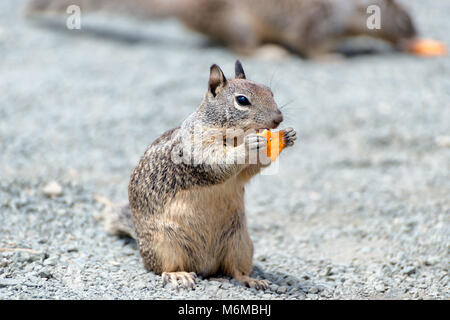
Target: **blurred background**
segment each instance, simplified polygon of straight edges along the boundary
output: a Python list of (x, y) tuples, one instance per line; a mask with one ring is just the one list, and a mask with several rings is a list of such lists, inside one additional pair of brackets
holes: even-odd
[[(450, 298), (448, 289), (450, 184), (450, 57), (425, 58), (383, 50), (379, 53), (325, 61), (309, 61), (291, 53), (273, 58), (261, 56), (240, 56), (221, 45), (213, 45), (203, 36), (187, 29), (177, 20), (146, 21), (104, 13), (82, 15), (82, 30), (69, 30), (32, 23), (23, 16), (24, 1), (4, 0), (0, 6), (0, 298), (290, 298), (294, 299), (341, 298)], [(163, 132), (180, 124), (200, 103), (206, 91), (210, 64), (217, 63), (230, 78), (234, 73), (234, 61), (241, 59), (247, 78), (271, 87), (286, 119), (281, 127), (291, 126), (297, 130), (297, 145), (281, 154), (278, 175), (257, 176), (246, 190), (249, 230), (255, 245), (255, 275), (268, 278), (274, 284), (264, 293), (238, 286), (232, 281), (202, 281), (194, 292), (176, 292), (161, 287), (160, 278), (144, 270), (134, 244), (108, 235), (92, 217), (102, 207), (92, 197), (101, 195), (113, 201), (126, 201), (129, 175), (148, 145)], [(413, 16), (421, 35), (441, 41), (450, 46), (450, 2), (446, 0), (422, 1), (402, 1)], [(50, 192), (43, 191), (52, 180), (57, 183)]]

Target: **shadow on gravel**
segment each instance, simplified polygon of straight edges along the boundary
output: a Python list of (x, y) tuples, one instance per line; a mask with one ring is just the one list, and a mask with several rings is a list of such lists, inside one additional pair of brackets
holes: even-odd
[(264, 271), (258, 266), (254, 266), (251, 276), (256, 278), (267, 279), (270, 283), (269, 290), (280, 295), (288, 293), (293, 296), (298, 295), (302, 296), (307, 294), (309, 290), (308, 290), (305, 282), (293, 276), (279, 271), (275, 272), (270, 272)]
[(123, 242), (124, 246), (129, 246), (134, 249), (137, 250), (138, 250), (138, 248), (136, 240), (130, 237), (126, 236), (116, 236)]
[[(68, 29), (60, 18), (56, 17), (42, 17), (38, 18), (28, 17), (31, 24), (44, 29), (48, 29), (54, 32), (58, 32), (62, 34), (79, 37), (92, 38), (121, 43), (127, 45), (147, 45), (170, 48), (190, 47), (193, 48), (224, 48), (224, 44), (209, 38), (205, 38), (200, 41), (184, 40), (180, 38), (172, 38), (167, 35), (151, 34), (137, 34), (130, 31), (117, 29), (113, 29), (109, 26), (105, 27), (101, 26), (87, 25), (83, 25), (82, 29), (78, 30), (72, 30)], [(367, 46), (359, 46), (354, 47), (345, 43), (337, 47), (335, 52), (346, 58), (357, 58), (363, 56), (367, 56), (387, 54), (393, 54), (395, 51), (382, 44), (371, 46), (375, 41), (368, 41)], [(296, 55), (304, 59), (305, 57), (291, 48), (284, 45), (285, 49), (289, 51), (292, 55)]]
[[(285, 273), (277, 271), (278, 272), (271, 272), (263, 271), (263, 269), (255, 265), (252, 272), (251, 276), (255, 278), (268, 280), (270, 284), (269, 290), (275, 293), (280, 294), (285, 294), (288, 292), (292, 295), (298, 294), (303, 295), (307, 294), (309, 290), (307, 288), (305, 281), (300, 280), (297, 278)], [(219, 273), (205, 278), (203, 279), (208, 280), (213, 280), (221, 282), (231, 281), (237, 286), (242, 286), (237, 281), (225, 275)], [(120, 240), (123, 241), (124, 246), (131, 246), (133, 249), (138, 250), (137, 242), (132, 238), (125, 236), (119, 236)]]
[(195, 48), (197, 45), (191, 41), (183, 41), (183, 39), (177, 38), (171, 38), (166, 35), (162, 36), (151, 34), (134, 34), (130, 31), (115, 29), (115, 30), (109, 27), (95, 26), (84, 25), (81, 30), (71, 30), (66, 27), (63, 22), (58, 19), (48, 18), (43, 18), (41, 19), (34, 19), (30, 20), (31, 24), (38, 27), (56, 32), (73, 37), (78, 37), (98, 39), (120, 43), (127, 45), (147, 45), (170, 48), (189, 47)]

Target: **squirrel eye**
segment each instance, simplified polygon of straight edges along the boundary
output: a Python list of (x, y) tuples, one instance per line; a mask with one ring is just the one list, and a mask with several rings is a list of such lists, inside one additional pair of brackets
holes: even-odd
[(236, 97), (236, 101), (237, 101), (239, 105), (243, 106), (247, 106), (251, 104), (249, 100), (247, 99), (248, 98), (242, 95), (240, 95)]

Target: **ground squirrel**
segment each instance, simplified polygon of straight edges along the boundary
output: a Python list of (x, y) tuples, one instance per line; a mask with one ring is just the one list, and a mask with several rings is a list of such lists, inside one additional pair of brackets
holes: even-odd
[[(196, 275), (208, 276), (218, 273), (225, 274), (250, 287), (258, 289), (267, 289), (268, 281), (250, 278), (252, 267), (253, 245), (247, 230), (244, 201), (244, 186), (254, 176), (271, 163), (266, 154), (267, 139), (256, 133), (263, 129), (275, 129), (284, 119), (275, 102), (270, 88), (246, 79), (241, 63), (236, 60), (235, 69), (235, 78), (227, 80), (222, 71), (217, 65), (211, 65), (208, 89), (200, 106), (178, 127), (165, 132), (150, 145), (131, 174), (128, 192), (130, 206), (118, 207), (109, 207), (105, 213), (107, 226), (112, 233), (130, 235), (136, 239), (145, 267), (149, 270), (162, 275), (164, 281), (169, 281), (178, 288), (178, 279), (183, 287), (193, 287)], [(286, 146), (292, 146), (296, 138), (296, 133), (292, 128), (284, 129), (283, 139)]]
[[(31, 14), (44, 11), (64, 11), (70, 3), (80, 5), (82, 12), (92, 10), (107, 10), (131, 14), (144, 18), (157, 18), (175, 16), (187, 26), (216, 40), (223, 43), (242, 54), (250, 54), (263, 44), (272, 43), (281, 45), (305, 57), (319, 57), (333, 51), (340, 40), (347, 37), (363, 35), (380, 39), (390, 43), (399, 50), (406, 50), (404, 44), (416, 37), (416, 29), (408, 12), (393, 0), (125, 0), (31, 0), (27, 10)], [(368, 29), (367, 22), (370, 15), (366, 9), (371, 5), (377, 5), (380, 9), (380, 29)]]

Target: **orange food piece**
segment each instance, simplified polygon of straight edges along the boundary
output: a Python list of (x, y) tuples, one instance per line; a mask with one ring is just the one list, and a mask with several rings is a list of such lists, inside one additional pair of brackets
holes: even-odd
[(269, 158), (273, 161), (275, 161), (285, 146), (284, 139), (283, 141), (284, 132), (283, 130), (276, 132), (272, 132), (266, 129), (262, 132), (259, 134), (266, 138), (268, 142), (267, 143), (267, 148), (266, 153)]
[(442, 56), (446, 54), (446, 47), (443, 43), (430, 39), (416, 39), (418, 40), (414, 40), (409, 44), (408, 49), (408, 51), (414, 54), (422, 56)]

